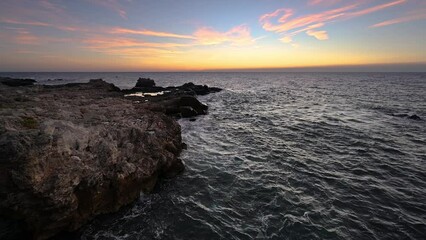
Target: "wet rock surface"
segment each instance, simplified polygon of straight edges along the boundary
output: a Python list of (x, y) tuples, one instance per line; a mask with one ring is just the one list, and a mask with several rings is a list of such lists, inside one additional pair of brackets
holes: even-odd
[[(163, 177), (173, 177), (185, 168), (178, 156), (186, 145), (182, 142), (180, 125), (170, 115), (180, 117), (190, 117), (207, 113), (207, 106), (199, 102), (195, 97), (199, 87), (175, 87), (166, 94), (155, 97), (123, 97), (136, 89), (122, 91), (113, 85), (98, 79), (85, 83), (50, 86), (37, 85), (22, 87), (12, 87), (16, 84), (0, 84), (0, 193), (0, 238), (23, 238), (45, 239), (64, 231), (73, 231), (100, 214), (116, 211), (121, 207), (137, 199), (141, 191), (148, 192), (152, 190), (159, 179)], [(218, 91), (202, 86), (202, 93)], [(143, 87), (156, 87), (149, 80)], [(186, 94), (189, 90), (196, 94)], [(141, 87), (138, 81), (138, 93)]]

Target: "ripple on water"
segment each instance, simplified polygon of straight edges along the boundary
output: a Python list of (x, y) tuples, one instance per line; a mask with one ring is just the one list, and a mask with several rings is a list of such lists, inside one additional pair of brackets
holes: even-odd
[(176, 179), (164, 181), (155, 193), (143, 196), (132, 206), (116, 214), (99, 218), (83, 230), (82, 239), (426, 239), (426, 121), (414, 121), (404, 118), (393, 117), (391, 113), (412, 112), (426, 119), (426, 83), (422, 75), (408, 74), (216, 74), (177, 75), (176, 81), (192, 79), (196, 82), (222, 86), (228, 90), (199, 98), (210, 105), (209, 115), (200, 117), (196, 122), (181, 120), (184, 141), (190, 146), (182, 155), (187, 170)]

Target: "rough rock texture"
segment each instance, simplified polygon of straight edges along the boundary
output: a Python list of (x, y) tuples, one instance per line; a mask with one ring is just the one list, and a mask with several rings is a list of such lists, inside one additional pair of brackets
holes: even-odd
[[(181, 86), (164, 88), (164, 87), (155, 86), (155, 82), (153, 80), (140, 78), (134, 88), (122, 91), (127, 98), (143, 103), (142, 106), (152, 111), (161, 112), (179, 118), (190, 118), (199, 115), (207, 114), (208, 106), (200, 102), (196, 97), (198, 95), (204, 95), (221, 91), (222, 89), (213, 87), (209, 87), (205, 85), (196, 85), (192, 83), (186, 83)], [(155, 96), (152, 96), (148, 93), (154, 93)]]
[[(38, 239), (45, 239), (63, 231), (74, 231), (97, 215), (118, 210), (122, 206), (135, 200), (142, 190), (148, 192), (152, 190), (159, 177), (171, 177), (183, 170), (183, 165), (178, 157), (182, 149), (181, 130), (177, 122), (165, 114), (148, 111), (146, 106), (124, 98), (122, 92), (112, 84), (108, 84), (100, 80), (93, 80), (87, 84), (71, 84), (60, 86), (44, 86), (10, 87), (0, 83), (0, 215), (3, 219), (7, 218), (11, 226), (19, 229), (26, 228), (27, 237)], [(12, 218), (17, 224), (12, 224)]]

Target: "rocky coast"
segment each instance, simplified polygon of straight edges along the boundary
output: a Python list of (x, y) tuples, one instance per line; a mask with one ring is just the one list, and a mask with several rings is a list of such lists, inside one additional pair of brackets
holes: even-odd
[(158, 87), (153, 80), (140, 78), (133, 89), (123, 90), (100, 79), (84, 83), (51, 86), (34, 84), (32, 79), (20, 79), (0, 78), (0, 238), (15, 239), (27, 238), (38, 239), (46, 239), (62, 232), (74, 231), (98, 215), (116, 211), (137, 199), (141, 192), (149, 193), (160, 179), (174, 177), (185, 169), (179, 155), (185, 147), (181, 137), (181, 128), (175, 119), (183, 117), (192, 118), (201, 114), (207, 114), (208, 107), (197, 100), (196, 96), (220, 91), (220, 89), (188, 83), (178, 87)]

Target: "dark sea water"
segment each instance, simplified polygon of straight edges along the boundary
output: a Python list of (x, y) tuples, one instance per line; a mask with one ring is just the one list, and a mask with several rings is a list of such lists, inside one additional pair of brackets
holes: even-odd
[[(151, 77), (160, 85), (179, 85), (187, 81), (225, 88), (222, 92), (199, 98), (210, 106), (209, 115), (198, 117), (197, 121), (180, 120), (184, 141), (190, 146), (182, 155), (187, 170), (177, 178), (162, 182), (153, 194), (141, 196), (137, 202), (117, 213), (100, 217), (82, 229), (81, 235), (69, 238), (80, 239), (426, 239), (426, 74), (416, 73), (173, 73), (67, 73), (39, 74), (0, 74), (21, 77), (31, 77), (49, 84), (86, 81), (91, 78), (102, 78), (123, 88), (131, 88), (139, 77)], [(402, 114), (420, 116), (423, 120), (409, 119)], [(45, 81), (49, 79), (62, 79), (62, 81)]]

